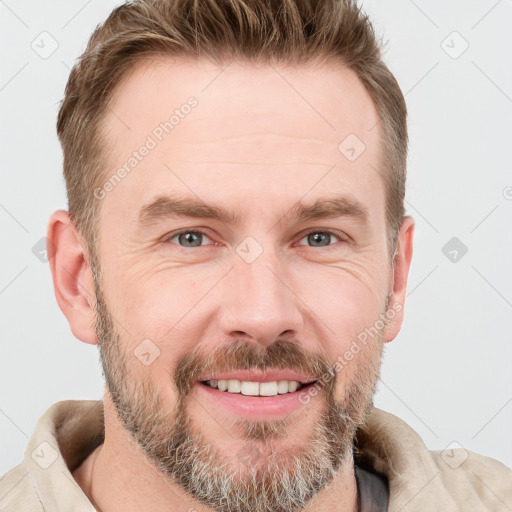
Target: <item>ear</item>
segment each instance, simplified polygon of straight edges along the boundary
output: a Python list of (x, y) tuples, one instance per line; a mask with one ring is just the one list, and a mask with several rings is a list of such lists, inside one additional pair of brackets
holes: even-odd
[(396, 254), (394, 259), (392, 272), (388, 289), (389, 297), (388, 310), (387, 314), (388, 322), (383, 332), (385, 342), (392, 341), (397, 335), (400, 330), (402, 324), (407, 282), (412, 257), (413, 249), (414, 220), (410, 217), (406, 216), (403, 221), (398, 237)]
[(93, 280), (85, 243), (73, 224), (67, 211), (59, 210), (51, 215), (48, 226), (47, 235), (47, 249), (55, 293), (58, 304), (68, 321), (74, 336), (85, 343), (96, 344), (98, 342), (94, 327), (94, 306), (95, 300)]

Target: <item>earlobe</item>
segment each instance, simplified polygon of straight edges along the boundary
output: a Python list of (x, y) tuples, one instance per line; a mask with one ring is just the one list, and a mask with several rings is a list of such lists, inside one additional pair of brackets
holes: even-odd
[(388, 342), (393, 340), (397, 335), (401, 328), (406, 294), (407, 282), (413, 251), (414, 220), (407, 215), (404, 219), (398, 236), (397, 249), (394, 261), (393, 270), (389, 284), (388, 323), (384, 330), (384, 341)]
[(61, 209), (52, 214), (49, 221), (47, 233), (49, 261), (53, 280), (55, 295), (60, 308), (68, 320), (71, 329), (75, 337), (86, 343), (94, 344), (98, 342), (94, 327), (94, 289), (92, 275), (84, 242), (72, 222), (68, 212)]

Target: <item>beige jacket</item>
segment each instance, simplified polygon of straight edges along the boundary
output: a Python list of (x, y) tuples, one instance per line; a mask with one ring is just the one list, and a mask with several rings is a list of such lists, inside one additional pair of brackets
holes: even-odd
[[(435, 511), (450, 512), (454, 511), (477, 512), (490, 511), (501, 512), (512, 511), (512, 470), (495, 460), (460, 448), (442, 452), (428, 450), (417, 433), (398, 417), (378, 409), (374, 409), (364, 430), (359, 431), (356, 441), (358, 464), (386, 475), (389, 483), (389, 512)], [(23, 462), (11, 470), (0, 481), (0, 512), (95, 512), (94, 507), (70, 474), (103, 440), (103, 406), (101, 401), (66, 400), (56, 403), (41, 416), (29, 441)]]

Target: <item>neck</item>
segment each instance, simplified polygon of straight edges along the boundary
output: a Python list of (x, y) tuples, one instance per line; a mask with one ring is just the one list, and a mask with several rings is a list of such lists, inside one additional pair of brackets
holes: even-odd
[[(120, 422), (107, 393), (104, 400), (105, 412), (105, 442), (93, 451), (79, 468), (72, 473), (75, 479), (98, 512), (132, 512), (149, 509), (155, 512), (169, 512), (179, 510), (193, 510), (197, 512), (213, 512), (213, 510), (195, 500), (167, 476), (157, 469), (138, 446)], [(357, 487), (354, 472), (354, 462), (351, 452), (346, 458), (336, 477), (309, 502), (302, 512), (331, 512), (335, 510), (341, 512), (357, 512)]]

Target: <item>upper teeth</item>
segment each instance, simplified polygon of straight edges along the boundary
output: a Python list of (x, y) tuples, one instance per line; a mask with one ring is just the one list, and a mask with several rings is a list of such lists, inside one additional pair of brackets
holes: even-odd
[(214, 379), (206, 381), (206, 384), (214, 388), (232, 393), (240, 393), (249, 396), (275, 396), (278, 394), (283, 394), (296, 391), (301, 385), (298, 381), (284, 381), (260, 382), (242, 381), (234, 379), (226, 380), (212, 380)]

